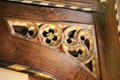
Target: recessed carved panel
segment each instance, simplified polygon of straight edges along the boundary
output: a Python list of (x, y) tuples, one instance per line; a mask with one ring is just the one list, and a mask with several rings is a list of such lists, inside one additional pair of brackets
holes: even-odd
[(94, 27), (93, 25), (79, 24), (63, 22), (47, 22), (32, 20), (25, 20), (9, 18), (7, 20), (9, 24), (12, 35), (19, 37), (26, 40), (34, 42), (38, 44), (42, 45), (61, 51), (61, 52), (75, 61), (82, 64), (86, 65), (90, 63), (93, 63), (89, 65), (90, 69), (92, 66), (93, 71), (97, 70), (95, 69), (97, 68), (93, 66), (96, 65), (97, 65), (97, 53), (95, 37), (94, 31)]
[(8, 21), (11, 26), (12, 34), (22, 38), (36, 42), (45, 46), (50, 46), (48, 47), (56, 48), (61, 51), (65, 53), (67, 55), (76, 59), (80, 62), (85, 64), (89, 62), (94, 54), (94, 48), (95, 44), (94, 37), (93, 26), (91, 25), (75, 24), (61, 24), (53, 23), (47, 22), (49, 23), (44, 22), (34, 21), (27, 21), (19, 20), (9, 19)]

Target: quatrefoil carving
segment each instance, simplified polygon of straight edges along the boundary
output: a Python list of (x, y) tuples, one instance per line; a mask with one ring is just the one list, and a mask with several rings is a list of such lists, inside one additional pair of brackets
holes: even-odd
[(53, 24), (44, 24), (40, 26), (39, 33), (39, 37), (42, 44), (45, 45), (54, 47), (59, 45), (62, 39), (62, 32), (61, 28), (57, 25)]
[[(94, 47), (95, 45), (93, 31), (92, 31), (87, 27), (76, 26), (72, 26), (65, 24), (54, 24), (42, 23), (24, 22), (26, 23), (19, 21), (21, 22), (17, 21), (16, 23), (13, 21), (9, 22), (13, 25), (14, 30), (16, 33), (17, 34), (21, 35), (22, 37), (23, 38), (42, 44), (42, 45), (50, 47), (55, 48), (63, 52), (68, 56), (71, 57), (76, 60), (80, 62), (85, 64), (89, 62), (92, 58), (94, 55), (94, 51), (95, 51)], [(19, 26), (18, 24), (19, 22)]]

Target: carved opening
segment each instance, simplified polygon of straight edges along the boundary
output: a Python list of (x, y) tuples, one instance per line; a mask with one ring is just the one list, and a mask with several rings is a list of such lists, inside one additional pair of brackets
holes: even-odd
[(72, 42), (72, 40), (71, 39), (67, 39), (67, 43), (71, 44)]
[(81, 36), (81, 40), (85, 40), (85, 37), (83, 36)]
[(31, 37), (32, 35), (33, 37), (34, 31), (31, 30), (28, 32)]
[(15, 32), (24, 36), (25, 35), (27, 34), (28, 30), (29, 29), (25, 26), (13, 26)]
[(78, 52), (74, 51), (68, 51), (72, 56), (77, 57), (78, 57)]
[(55, 36), (51, 39), (54, 41), (58, 40), (57, 39), (57, 36)]
[(49, 29), (49, 32), (53, 34), (54, 34), (54, 30), (53, 29)]
[(46, 41), (47, 44), (50, 44), (51, 42), (51, 40), (47, 38)]
[(78, 52), (81, 56), (83, 53), (84, 52), (80, 49), (79, 48)]
[(77, 30), (74, 30), (72, 31), (68, 34), (69, 38), (73, 38), (76, 31)]
[(48, 32), (45, 31), (41, 34), (45, 37), (47, 37)]
[(90, 47), (90, 43), (88, 39), (86, 39), (84, 43), (87, 47), (89, 51)]

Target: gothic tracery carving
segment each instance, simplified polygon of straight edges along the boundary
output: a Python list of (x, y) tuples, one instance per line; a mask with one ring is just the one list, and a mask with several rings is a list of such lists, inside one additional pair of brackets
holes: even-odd
[[(45, 46), (51, 47), (59, 50), (66, 54), (67, 56), (71, 57), (77, 61), (84, 64), (88, 63), (92, 58), (94, 54), (95, 49), (94, 48), (95, 45), (93, 32), (94, 31), (90, 30), (94, 28), (92, 27), (77, 25), (61, 24), (42, 23), (36, 22), (28, 22), (16, 21), (8, 20), (9, 24), (11, 24), (14, 29), (15, 33), (18, 34), (22, 35), (22, 38), (29, 40), (31, 40), (35, 42), (39, 43)], [(24, 26), (25, 27), (20, 27), (20, 26)]]

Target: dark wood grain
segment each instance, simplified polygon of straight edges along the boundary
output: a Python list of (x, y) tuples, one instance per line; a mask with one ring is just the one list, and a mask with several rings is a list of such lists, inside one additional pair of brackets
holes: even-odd
[[(57, 51), (43, 46), (30, 41), (25, 40), (17, 37), (14, 37), (12, 34), (11, 36), (9, 26), (7, 23), (4, 18), (7, 17), (15, 17), (20, 18), (34, 19), (48, 21), (62, 21), (77, 22), (82, 23), (86, 22), (90, 24), (92, 23), (92, 15), (88, 13), (86, 13), (64, 9), (52, 8), (48, 8), (35, 6), (19, 4), (5, 2), (3, 1), (1, 2), (0, 3), (0, 34), (0, 58), (1, 60), (5, 60), (19, 64), (25, 65), (31, 67), (50, 73), (56, 76), (61, 78), (63, 80), (95, 80), (95, 78), (90, 71), (83, 67), (78, 63), (75, 62), (71, 59), (66, 56), (62, 53), (58, 52)], [(31, 80), (36, 80), (33, 76)], [(62, 11), (64, 12), (61, 12)]]
[(99, 0), (39, 0), (42, 1), (46, 1), (57, 2), (55, 3), (59, 2), (57, 3), (69, 4), (75, 6), (79, 6), (89, 8), (87, 7), (92, 8), (97, 11), (99, 10)]
[(95, 11), (98, 11), (99, 9), (99, 5), (98, 7), (99, 3), (99, 0), (38, 0), (36, 1), (41, 1), (51, 3), (59, 4), (72, 6), (76, 6), (82, 8), (91, 8)]
[[(93, 0), (43, 0), (46, 1), (53, 1), (66, 2), (77, 2), (82, 3), (80, 2), (85, 3), (94, 4), (93, 1)], [(95, 0), (96, 1), (98, 0)]]
[(1, 1), (0, 2), (0, 14), (3, 16), (7, 16), (12, 17), (14, 14), (14, 17), (24, 18), (28, 18), (40, 20), (45, 21), (56, 21), (69, 22), (84, 23), (89, 24), (93, 24), (92, 19), (92, 14), (83, 12), (70, 10), (66, 9), (56, 8), (42, 7), (38, 6), (28, 5), (18, 4), (12, 3)]

